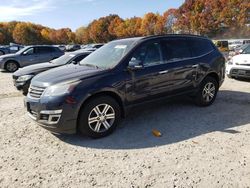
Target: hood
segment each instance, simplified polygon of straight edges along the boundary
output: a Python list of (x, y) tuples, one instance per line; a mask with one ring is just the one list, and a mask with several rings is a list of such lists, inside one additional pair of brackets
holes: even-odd
[(48, 63), (41, 63), (33, 65), (27, 66), (23, 68), (21, 68), (13, 74), (15, 75), (13, 76), (19, 76), (17, 77), (24, 75), (28, 75), (30, 74), (35, 75), (41, 72), (48, 70), (48, 69), (60, 66), (61, 65), (50, 63), (46, 62)]
[(48, 86), (67, 81), (74, 80), (78, 80), (86, 78), (97, 75), (105, 70), (101, 69), (99, 69), (92, 67), (78, 65), (68, 64), (70, 65), (65, 65), (60, 67), (54, 68), (52, 69), (39, 74), (32, 79), (31, 85), (37, 86), (40, 87), (48, 87)]
[(241, 55), (237, 55), (233, 57), (233, 63), (236, 64), (244, 64), (242, 65), (246, 64), (249, 64), (250, 66), (250, 54), (239, 54)]
[(2, 55), (1, 54), (0, 59), (9, 58), (14, 58), (20, 55), (18, 54), (5, 54), (7, 55)]

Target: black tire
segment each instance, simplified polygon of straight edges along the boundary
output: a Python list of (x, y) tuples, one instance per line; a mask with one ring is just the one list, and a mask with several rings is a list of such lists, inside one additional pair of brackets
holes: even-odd
[(8, 61), (7, 63), (6, 61), (5, 68), (8, 72), (14, 72), (18, 70), (19, 66), (17, 62), (13, 61)]
[[(121, 118), (121, 110), (119, 105), (112, 97), (106, 96), (101, 96), (92, 99), (85, 104), (84, 105), (79, 114), (78, 123), (78, 129), (81, 134), (94, 138), (99, 138), (104, 137), (112, 133), (115, 129), (119, 123)], [(113, 111), (114, 113), (114, 119), (111, 120), (109, 119), (106, 120), (106, 115), (105, 117), (101, 116), (98, 116), (95, 112), (94, 108), (97, 107), (101, 110), (98, 110), (103, 113), (105, 105), (112, 107), (106, 112), (112, 114)], [(95, 122), (89, 124), (89, 117), (90, 119), (92, 115), (92, 118), (99, 118), (99, 120), (94, 120)], [(105, 121), (105, 123), (108, 122), (110, 126), (110, 128), (106, 129), (104, 123), (100, 123)], [(99, 124), (99, 132), (95, 131), (94, 128), (95, 130)]]
[(28, 92), (28, 89), (23, 89), (23, 91), (22, 92), (24, 96), (27, 96)]
[(227, 74), (227, 77), (231, 79), (235, 78), (231, 76), (232, 75)]
[[(195, 97), (195, 101), (196, 105), (205, 107), (210, 105), (215, 101), (219, 87), (219, 85), (215, 78), (208, 76), (202, 81), (199, 87), (199, 89)], [(211, 87), (209, 88), (211, 88), (210, 93), (207, 93), (207, 88)], [(214, 91), (213, 89), (214, 87)]]

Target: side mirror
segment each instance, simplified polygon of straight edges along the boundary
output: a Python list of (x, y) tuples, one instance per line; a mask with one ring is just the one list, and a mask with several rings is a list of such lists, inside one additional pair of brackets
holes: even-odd
[(131, 70), (136, 70), (143, 69), (144, 68), (142, 64), (142, 61), (138, 60), (134, 58), (132, 58), (129, 62), (128, 69)]
[(75, 61), (70, 62), (75, 65), (77, 65), (79, 63)]

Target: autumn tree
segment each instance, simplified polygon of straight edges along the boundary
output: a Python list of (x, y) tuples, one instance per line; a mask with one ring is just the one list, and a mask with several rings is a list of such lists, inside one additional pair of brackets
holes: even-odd
[(16, 43), (24, 44), (25, 45), (38, 44), (42, 43), (42, 37), (40, 31), (36, 30), (32, 24), (30, 23), (18, 23), (15, 28), (13, 32), (13, 38)]
[(114, 34), (110, 33), (109, 32), (108, 28), (111, 23), (115, 18), (120, 17), (116, 15), (110, 15), (108, 16), (99, 18), (98, 20), (94, 20), (89, 26), (89, 35), (93, 42), (107, 42), (116, 38)]
[(5, 38), (4, 34), (0, 31), (0, 44), (3, 44), (5, 40)]
[(236, 36), (239, 31), (243, 33), (245, 31), (249, 31), (249, 27), (246, 26), (248, 18), (248, 11), (250, 10), (249, 6), (250, 6), (249, 0), (186, 0), (182, 6), (177, 10), (177, 26), (180, 31), (191, 33), (205, 35), (212, 37), (218, 35), (222, 36), (228, 34), (227, 36)]
[(166, 11), (163, 15), (165, 26), (165, 33), (175, 33), (176, 30), (175, 25), (177, 19), (176, 16), (177, 9), (170, 9)]
[(108, 28), (108, 32), (113, 36), (115, 36), (115, 38), (121, 38), (125, 36), (124, 20), (119, 17), (117, 17), (113, 19), (110, 23)]
[(146, 13), (142, 19), (141, 26), (141, 34), (145, 36), (150, 35), (155, 35), (164, 34), (165, 32), (164, 27), (165, 29), (165, 22), (164, 17), (157, 13), (157, 14), (152, 13), (148, 13), (147, 15)]

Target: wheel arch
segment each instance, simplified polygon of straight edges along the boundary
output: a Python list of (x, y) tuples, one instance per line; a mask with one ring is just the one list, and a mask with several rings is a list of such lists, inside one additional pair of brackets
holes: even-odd
[(220, 84), (220, 80), (219, 75), (215, 72), (211, 72), (209, 73), (205, 76), (203, 80), (208, 77), (212, 77), (213, 78), (217, 81), (218, 85)]
[(112, 98), (119, 104), (121, 111), (121, 116), (124, 117), (125, 117), (125, 112), (126, 114), (124, 104), (122, 100), (122, 97), (120, 95), (113, 91), (101, 91), (96, 93), (95, 93), (91, 95), (90, 95), (82, 102), (78, 111), (77, 119), (77, 123), (79, 121), (80, 113), (82, 109), (85, 105), (87, 103), (91, 100), (93, 100), (95, 98), (103, 96), (107, 96)]
[(19, 62), (16, 60), (11, 59), (7, 60), (4, 64), (4, 68), (6, 69), (6, 66), (8, 62), (14, 62), (18, 65), (19, 69), (21, 67)]

